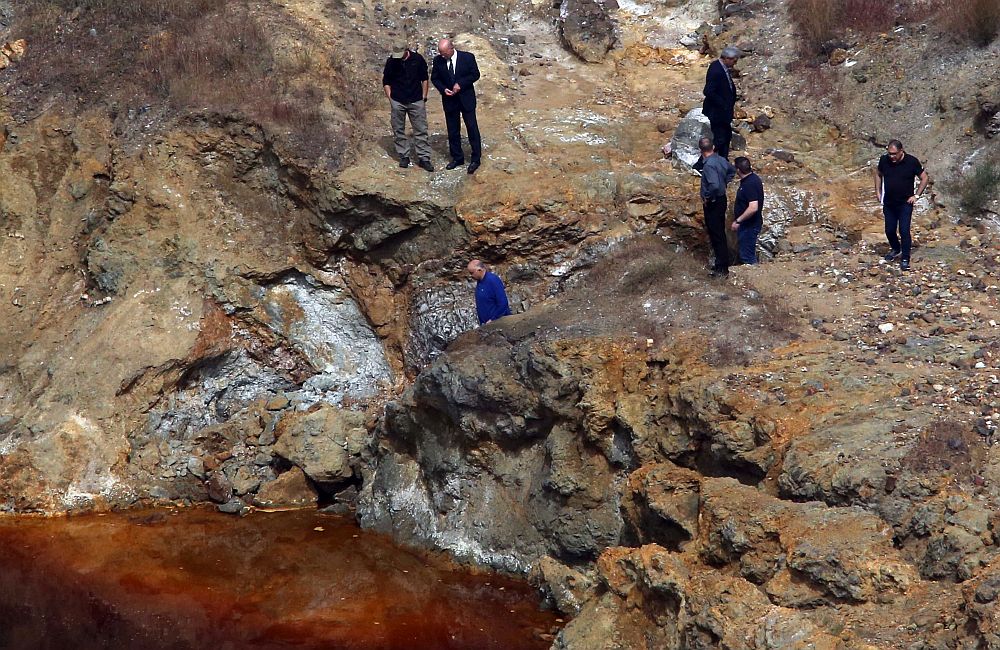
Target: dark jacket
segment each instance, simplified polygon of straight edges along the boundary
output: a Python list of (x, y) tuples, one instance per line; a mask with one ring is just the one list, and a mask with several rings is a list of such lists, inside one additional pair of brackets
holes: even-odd
[(422, 82), (428, 79), (426, 62), (420, 54), (415, 52), (411, 52), (406, 59), (390, 57), (386, 61), (383, 72), (382, 86), (390, 86), (390, 98), (404, 104), (410, 104), (423, 99), (423, 93)]
[[(433, 61), (430, 81), (441, 94), (444, 111), (474, 110), (476, 106), (476, 96), (473, 84), (480, 78), (480, 74), (475, 57), (471, 52), (457, 51), (456, 69), (454, 78), (448, 70), (448, 60), (440, 55), (435, 56)], [(450, 97), (444, 94), (445, 89), (451, 88), (457, 82), (461, 89), (458, 94)]]
[(703, 105), (703, 114), (713, 122), (730, 122), (733, 118), (736, 99), (736, 89), (722, 62), (717, 59), (710, 64), (706, 77), (706, 82), (703, 92), (705, 97)]

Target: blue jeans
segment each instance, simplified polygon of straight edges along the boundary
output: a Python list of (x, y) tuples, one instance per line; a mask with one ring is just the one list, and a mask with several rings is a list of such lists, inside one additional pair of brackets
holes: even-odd
[(909, 260), (912, 240), (910, 231), (913, 206), (907, 202), (900, 205), (883, 205), (883, 211), (885, 222), (885, 234), (893, 252), (901, 252), (902, 260)]
[(749, 226), (741, 224), (737, 232), (738, 247), (740, 260), (745, 264), (755, 264), (758, 262), (756, 253), (757, 241), (762, 228), (761, 225)]

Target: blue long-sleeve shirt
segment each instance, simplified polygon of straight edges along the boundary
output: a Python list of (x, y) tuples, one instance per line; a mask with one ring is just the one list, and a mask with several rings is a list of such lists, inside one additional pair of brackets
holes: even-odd
[(483, 278), (477, 282), (475, 294), (476, 307), (479, 324), (482, 325), (486, 323), (511, 314), (508, 301), (503, 283), (499, 277), (491, 272), (486, 272)]

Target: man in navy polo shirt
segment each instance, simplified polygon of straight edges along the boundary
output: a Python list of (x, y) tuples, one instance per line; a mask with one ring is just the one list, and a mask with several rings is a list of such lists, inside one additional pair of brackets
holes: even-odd
[[(929, 180), (928, 174), (918, 159), (904, 151), (902, 143), (894, 138), (887, 144), (887, 153), (880, 158), (875, 173), (875, 186), (877, 195), (883, 206), (886, 236), (890, 246), (890, 251), (885, 257), (886, 262), (899, 258), (902, 271), (910, 268), (911, 236), (910, 229), (914, 203), (927, 187)], [(915, 196), (914, 192), (914, 184), (919, 177), (920, 183)]]
[(764, 193), (762, 181), (757, 174), (753, 172), (749, 159), (745, 157), (737, 157), (734, 162), (737, 174), (740, 179), (740, 186), (737, 192), (734, 207), (734, 221), (731, 228), (737, 234), (739, 257), (744, 264), (757, 264), (756, 250), (758, 238), (763, 226), (762, 213), (764, 202)]
[(488, 270), (485, 264), (478, 259), (474, 259), (467, 265), (467, 271), (477, 282), (475, 294), (476, 307), (479, 324), (482, 325), (511, 314), (508, 300), (503, 283), (499, 277)]

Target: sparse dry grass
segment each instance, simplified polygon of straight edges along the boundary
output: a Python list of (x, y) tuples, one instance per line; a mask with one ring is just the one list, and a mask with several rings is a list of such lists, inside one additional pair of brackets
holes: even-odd
[(959, 198), (959, 205), (966, 214), (976, 217), (981, 215), (988, 202), (1000, 195), (1000, 158), (991, 158), (981, 162), (955, 181), (952, 188)]
[(323, 94), (303, 80), (317, 63), (320, 55), (304, 45), (292, 62), (279, 70), (268, 32), (261, 18), (241, 0), (24, 0), (16, 9), (12, 33), (29, 41), (29, 54), (14, 71), (21, 83), (12, 99), (15, 109), (26, 113), (59, 97), (75, 108), (111, 102), (127, 107), (168, 105), (173, 111), (203, 111), (244, 115), (270, 130), (290, 134), (306, 155), (319, 155), (331, 138), (321, 112)]
[(847, 28), (863, 33), (879, 32), (891, 28), (898, 16), (896, 3), (886, 0), (790, 0), (788, 7), (790, 19), (794, 24), (804, 51), (813, 54), (822, 52), (829, 42), (843, 35)]
[(790, 19), (795, 27), (803, 54), (808, 57), (820, 54), (829, 54), (830, 44), (841, 38), (850, 31), (860, 34), (871, 34), (889, 30), (896, 24), (911, 22), (928, 22), (928, 17), (943, 32), (954, 37), (960, 42), (983, 46), (990, 44), (1000, 33), (1000, 0), (789, 0), (788, 9)]
[(935, 0), (937, 22), (946, 32), (964, 41), (983, 47), (990, 44), (1000, 33), (1000, 0)]

